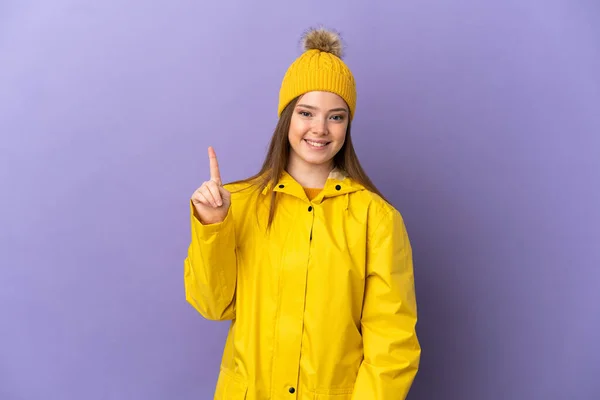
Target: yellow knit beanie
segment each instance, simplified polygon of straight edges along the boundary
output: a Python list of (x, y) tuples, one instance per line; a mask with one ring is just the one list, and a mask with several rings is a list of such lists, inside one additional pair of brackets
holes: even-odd
[(295, 60), (288, 69), (283, 79), (280, 90), (279, 98), (278, 115), (280, 116), (284, 108), (296, 97), (311, 91), (327, 91), (337, 94), (345, 100), (350, 110), (350, 120), (354, 115), (356, 104), (356, 88), (354, 78), (350, 70), (342, 60), (343, 52), (340, 36), (335, 32), (322, 28), (308, 30), (303, 37), (304, 53)]

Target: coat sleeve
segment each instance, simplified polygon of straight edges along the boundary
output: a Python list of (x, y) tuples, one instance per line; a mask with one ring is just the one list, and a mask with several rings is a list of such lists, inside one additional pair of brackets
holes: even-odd
[(201, 315), (210, 320), (230, 320), (235, 318), (235, 299), (237, 270), (236, 259), (236, 245), (234, 225), (231, 207), (224, 221), (216, 224), (204, 225), (198, 220), (194, 213), (194, 208), (190, 201), (191, 231), (191, 241), (184, 263), (184, 279), (186, 299)]
[(361, 323), (364, 357), (358, 372), (352, 399), (397, 400), (405, 399), (416, 375), (419, 366), (421, 350), (416, 333), (417, 313), (411, 247), (403, 220), (398, 211), (394, 209), (385, 216), (381, 222), (370, 235), (367, 252), (367, 266), (365, 294)]

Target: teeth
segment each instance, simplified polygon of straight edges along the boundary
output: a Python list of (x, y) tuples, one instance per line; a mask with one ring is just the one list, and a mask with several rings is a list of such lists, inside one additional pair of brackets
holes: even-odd
[(323, 147), (328, 143), (321, 143), (315, 142), (308, 140), (306, 140), (307, 142), (313, 146), (318, 147)]

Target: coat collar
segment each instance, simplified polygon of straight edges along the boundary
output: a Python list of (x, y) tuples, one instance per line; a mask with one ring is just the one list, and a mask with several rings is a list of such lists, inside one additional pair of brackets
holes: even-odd
[[(317, 197), (315, 197), (312, 202), (318, 204), (322, 202), (325, 198), (348, 194), (357, 191), (365, 189), (364, 186), (353, 180), (348, 176), (346, 172), (339, 168), (334, 168), (330, 173), (323, 188)], [(273, 191), (292, 195), (301, 199), (308, 201), (303, 187), (288, 173), (284, 171), (281, 177), (276, 184), (271, 183), (261, 191), (263, 195)]]

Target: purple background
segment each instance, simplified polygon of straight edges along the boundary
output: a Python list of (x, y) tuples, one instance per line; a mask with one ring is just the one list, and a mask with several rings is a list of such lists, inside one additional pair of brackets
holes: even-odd
[(341, 30), (348, 44), (346, 59), (358, 79), (358, 109), (353, 131), (358, 153), (372, 178), (404, 214), (414, 247), (423, 359), (410, 400), (591, 400), (600, 398), (600, 12), (598, 0), (402, 1), (394, 5), (381, 1), (183, 1), (48, 1), (2, 0), (0, 12), (0, 399), (5, 400), (175, 400), (211, 399), (228, 324), (205, 321), (184, 301), (183, 264), (189, 238), (188, 198), (208, 175), (207, 145), (215, 145), (225, 181), (243, 177), (258, 169), (276, 120), (277, 92), (285, 69), (299, 53), (298, 37), (306, 27), (320, 22)]

